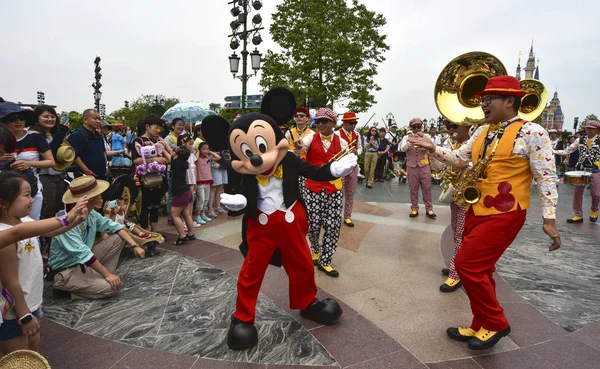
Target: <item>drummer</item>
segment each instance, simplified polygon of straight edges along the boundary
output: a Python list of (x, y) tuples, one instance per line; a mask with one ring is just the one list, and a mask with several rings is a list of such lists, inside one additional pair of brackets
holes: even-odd
[[(588, 120), (585, 127), (586, 134), (580, 138), (564, 150), (558, 150), (554, 151), (554, 155), (561, 155), (565, 156), (570, 154), (579, 149), (580, 156), (576, 166), (576, 170), (592, 173), (591, 195), (592, 201), (589, 218), (592, 223), (598, 221), (598, 210), (600, 203), (600, 137), (598, 134), (600, 130), (600, 122), (593, 120)], [(568, 223), (583, 223), (583, 218), (582, 201), (585, 185), (579, 185), (575, 187), (573, 203), (574, 216), (566, 221)], [(564, 175), (568, 176), (570, 172), (568, 172)]]

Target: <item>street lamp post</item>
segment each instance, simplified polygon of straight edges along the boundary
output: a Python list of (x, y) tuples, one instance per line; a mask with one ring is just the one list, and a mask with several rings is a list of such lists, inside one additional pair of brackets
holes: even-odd
[(37, 94), (38, 105), (43, 105), (45, 102), (45, 93), (41, 91), (38, 91)]
[(101, 76), (102, 76), (100, 72), (101, 70), (100, 64), (101, 58), (97, 55), (94, 61), (95, 67), (95, 82), (91, 85), (94, 89), (95, 109), (98, 113), (100, 110), (100, 102), (102, 95), (100, 88), (103, 86), (100, 82)]
[[(262, 39), (258, 31), (262, 30), (262, 18), (259, 14), (255, 14), (252, 18), (252, 29), (248, 29), (248, 16), (250, 12), (250, 5), (257, 11), (262, 8), (262, 0), (233, 0), (227, 4), (233, 5), (231, 15), (237, 19), (229, 23), (233, 33), (227, 37), (231, 38), (230, 47), (234, 52), (229, 58), (230, 70), (234, 77), (242, 80), (242, 88), (241, 105), (242, 113), (245, 113), (247, 102), (247, 81), (252, 75), (247, 74), (247, 69), (248, 55), (250, 55), (251, 61), (251, 66), (255, 76), (260, 68), (261, 59), (262, 55), (256, 47), (250, 54), (247, 50), (247, 45), (250, 33), (252, 33), (252, 43), (256, 46), (262, 43)], [(234, 51), (240, 47), (239, 38), (242, 42), (242, 76), (236, 76), (239, 70), (240, 57)], [(242, 30), (237, 32), (241, 26)]]
[(100, 104), (99, 107), (99, 112), (101, 119), (105, 119), (106, 115), (106, 111), (105, 104)]

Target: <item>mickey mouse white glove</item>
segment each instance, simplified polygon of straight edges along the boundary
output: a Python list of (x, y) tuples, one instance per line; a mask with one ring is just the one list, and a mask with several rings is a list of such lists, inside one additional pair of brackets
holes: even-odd
[(347, 175), (351, 173), (353, 169), (357, 164), (358, 157), (354, 154), (349, 154), (338, 160), (333, 162), (330, 167), (330, 171), (333, 176), (338, 177), (342, 177)]
[(237, 211), (241, 210), (245, 208), (247, 204), (247, 200), (244, 195), (239, 194), (233, 195), (222, 193), (220, 196), (220, 200), (221, 204), (225, 206), (228, 209), (232, 211)]

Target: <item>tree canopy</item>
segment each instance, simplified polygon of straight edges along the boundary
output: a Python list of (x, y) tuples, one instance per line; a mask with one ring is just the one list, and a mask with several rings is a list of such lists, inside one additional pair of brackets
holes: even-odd
[(148, 94), (150, 95), (142, 95), (129, 104), (129, 108), (123, 107), (111, 113), (110, 116), (115, 119), (122, 121), (124, 116), (125, 124), (133, 128), (136, 127), (138, 121), (143, 119), (150, 114), (156, 114), (161, 116), (170, 108), (180, 102), (179, 98), (173, 97), (168, 98), (161, 94), (155, 95)]
[(376, 102), (372, 92), (382, 89), (374, 81), (378, 65), (385, 60), (384, 52), (390, 48), (385, 42), (387, 36), (379, 34), (379, 28), (387, 23), (383, 15), (370, 11), (356, 0), (349, 7), (345, 0), (284, 0), (273, 15), (270, 30), (273, 41), (281, 47), (282, 52), (267, 51), (262, 68), (261, 86), (266, 89), (282, 85), (293, 91), (299, 104), (305, 104), (311, 107), (332, 106), (335, 101), (348, 100), (348, 108), (357, 112), (365, 111)]

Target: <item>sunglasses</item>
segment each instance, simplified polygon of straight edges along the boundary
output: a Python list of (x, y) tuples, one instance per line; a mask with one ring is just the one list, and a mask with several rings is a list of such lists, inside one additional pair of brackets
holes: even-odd
[(308, 116), (304, 114), (303, 114), (298, 114), (294, 117), (299, 118), (304, 118)]
[(450, 129), (457, 129), (458, 127), (458, 125), (456, 124), (452, 124), (447, 127)]
[(346, 121), (345, 123), (349, 125), (356, 125), (357, 123), (357, 121)]
[(326, 118), (321, 118), (317, 120), (317, 124), (326, 124), (328, 123), (332, 121)]
[(423, 127), (420, 125), (414, 125), (412, 126), (411, 127), (411, 128), (420, 129)]
[(26, 121), (26, 117), (24, 114), (20, 113), (11, 113), (0, 120), (4, 123), (14, 123), (18, 121)]

